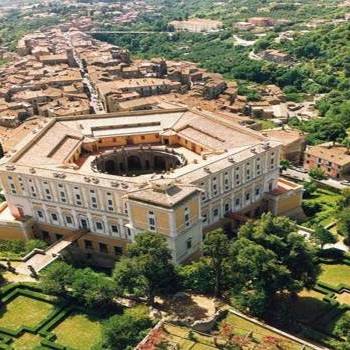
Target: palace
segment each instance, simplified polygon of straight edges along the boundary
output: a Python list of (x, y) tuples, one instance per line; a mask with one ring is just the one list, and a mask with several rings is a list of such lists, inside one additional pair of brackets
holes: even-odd
[[(163, 110), (140, 111), (52, 118), (45, 120), (0, 161), (0, 177), (8, 206), (5, 211), (21, 224), (21, 234), (25, 237), (36, 236), (53, 242), (80, 232), (82, 236), (74, 243), (74, 248), (82, 254), (113, 258), (121, 255), (138, 232), (146, 230), (158, 232), (166, 237), (176, 263), (187, 261), (200, 253), (203, 233), (222, 224), (224, 219), (233, 221), (248, 217), (254, 217), (267, 210), (277, 215), (295, 214), (300, 208), (302, 190), (300, 186), (279, 178), (279, 163), (281, 144), (254, 131), (237, 125), (223, 115), (183, 108)], [(18, 235), (13, 226), (13, 235)]]

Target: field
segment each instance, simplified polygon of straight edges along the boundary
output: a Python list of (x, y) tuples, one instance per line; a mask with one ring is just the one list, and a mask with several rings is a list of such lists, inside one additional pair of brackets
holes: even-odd
[(345, 264), (323, 264), (321, 265), (322, 271), (318, 281), (326, 283), (335, 287), (343, 283), (344, 284), (347, 280), (349, 285), (350, 285), (350, 266)]
[(57, 336), (57, 342), (65, 346), (79, 350), (88, 349), (99, 342), (101, 335), (101, 323), (97, 320), (91, 319), (86, 315), (79, 313), (73, 313), (64, 320), (54, 328), (52, 332)]
[(53, 305), (49, 303), (31, 298), (26, 296), (19, 295), (7, 304), (3, 306), (0, 310), (0, 327), (9, 328), (7, 329), (15, 330), (21, 326), (35, 327), (38, 323), (45, 319), (53, 309)]

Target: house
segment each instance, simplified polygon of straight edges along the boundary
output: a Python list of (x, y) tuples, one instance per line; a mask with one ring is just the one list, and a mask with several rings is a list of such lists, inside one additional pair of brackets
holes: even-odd
[(330, 143), (326, 143), (320, 145), (307, 147), (305, 152), (304, 163), (304, 169), (309, 170), (314, 168), (318, 168), (322, 169), (327, 176), (338, 179), (350, 174), (350, 152), (346, 147), (338, 145), (333, 145)]

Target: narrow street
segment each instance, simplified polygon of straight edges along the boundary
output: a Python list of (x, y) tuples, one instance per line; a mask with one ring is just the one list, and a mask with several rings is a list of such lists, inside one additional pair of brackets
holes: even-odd
[(92, 82), (91, 82), (89, 74), (84, 67), (84, 66), (73, 44), (69, 33), (65, 33), (64, 35), (70, 48), (73, 50), (73, 56), (79, 68), (83, 78), (83, 84), (88, 88), (89, 92), (90, 104), (93, 109), (94, 113), (98, 114), (102, 114), (106, 113), (103, 104), (100, 100), (98, 96), (97, 92), (93, 86)]

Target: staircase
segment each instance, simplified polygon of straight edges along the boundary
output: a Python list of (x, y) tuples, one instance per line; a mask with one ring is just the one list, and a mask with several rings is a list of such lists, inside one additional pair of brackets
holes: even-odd
[(56, 260), (60, 257), (60, 253), (70, 246), (87, 232), (86, 230), (80, 230), (72, 235), (64, 238), (54, 243), (50, 246), (44, 250), (39, 249), (35, 249), (24, 257), (22, 263), (16, 268), (16, 272), (20, 274), (28, 275), (32, 274), (33, 270), (37, 273)]

